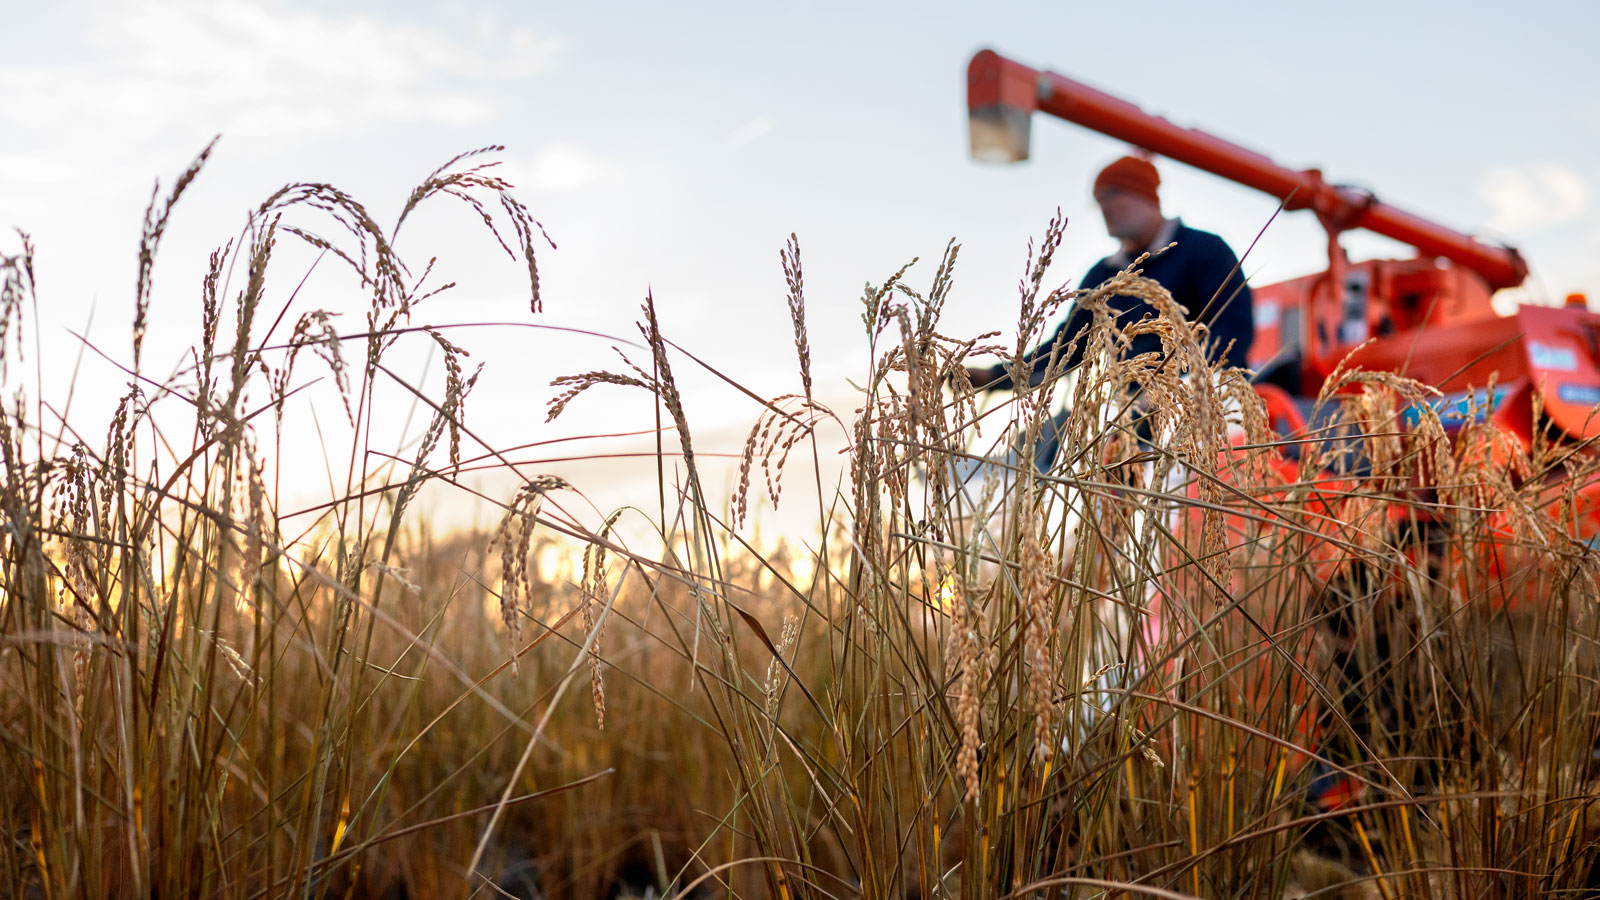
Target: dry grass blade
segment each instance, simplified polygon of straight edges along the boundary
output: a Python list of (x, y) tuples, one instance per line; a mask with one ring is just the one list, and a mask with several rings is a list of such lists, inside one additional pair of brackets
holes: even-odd
[[(1308, 434), (1280, 438), (1244, 372), (1207, 366), (1206, 335), (1136, 263), (1089, 291), (1045, 288), (1066, 224), (1057, 215), (1026, 256), (1013, 340), (942, 333), (960, 245), (949, 241), (930, 284), (912, 285), (905, 266), (861, 295), (867, 361), (838, 485), (786, 472), (796, 446), (818, 461), (830, 390), (813, 364), (797, 238), (780, 250), (801, 391), (764, 397), (668, 338), (649, 294), (637, 324), (651, 358), (555, 379), (549, 419), (601, 384), (650, 391), (655, 421), (618, 424), (616, 439), (676, 431), (678, 451), (657, 447), (659, 519), (568, 505), (562, 477), (519, 475), (494, 529), (445, 534), (417, 512), (422, 485), (456, 486), (494, 503), (493, 478), (566, 437), (495, 448), (467, 417), (478, 375), (452, 327), (410, 322), (422, 301), (452, 287), (435, 257), (412, 272), (394, 235), (438, 194), (466, 204), (527, 273), (539, 308), (533, 221), (482, 149), (452, 158), (410, 193), (387, 233), (354, 198), (327, 184), (292, 184), (268, 198), (204, 267), (192, 368), (161, 382), (104, 353), (130, 383), (107, 420), (87, 429), (48, 401), (7, 392), (0, 411), (0, 896), (169, 897), (651, 896), (906, 900), (1056, 896), (1590, 896), (1600, 884), (1600, 694), (1600, 554), (1590, 537), (1600, 464), (1591, 445), (1549, 430), (1525, 446), (1492, 423), (1508, 393), (1491, 384), (1459, 404), (1408, 378), (1344, 366), (1328, 380)], [(364, 332), (340, 335), (331, 314), (290, 299), (272, 320), (284, 233), (356, 272), (368, 306)], [(691, 429), (680, 371), (687, 362), (752, 403), (729, 516), (705, 485), (733, 471), (732, 455)], [(282, 513), (280, 475), (300, 402), (350, 425), (349, 447), (329, 447), (331, 497)], [(0, 378), (22, 344), (23, 304), (38, 302), (27, 235), (0, 263)], [(765, 536), (749, 494), (787, 503), (814, 488), (816, 533)], [(134, 340), (144, 330), (155, 249), (193, 169), (146, 215)], [(965, 373), (972, 356), (1010, 359), (1020, 398), (983, 407)], [(404, 341), (445, 357), (431, 384), (410, 384), (386, 355)], [(1086, 329), (1027, 366), (1025, 352), (1070, 302)], [(396, 397), (432, 411), (415, 433), (383, 422)], [(1128, 296), (1157, 311), (1138, 323), (1113, 317)], [(1033, 451), (1051, 433), (1061, 446), (1046, 472)], [(306, 351), (333, 377), (302, 378)], [(379, 448), (378, 436), (401, 432), (408, 449)], [(346, 339), (366, 346), (359, 364), (341, 352)], [(637, 550), (636, 526), (660, 551)]]

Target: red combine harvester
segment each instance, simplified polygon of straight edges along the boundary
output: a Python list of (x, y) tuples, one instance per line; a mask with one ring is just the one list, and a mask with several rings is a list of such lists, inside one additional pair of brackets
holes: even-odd
[[(1488, 420), (1529, 449), (1537, 432), (1572, 449), (1571, 462), (1529, 476), (1548, 480), (1550, 505), (1575, 494), (1576, 515), (1567, 536), (1594, 546), (1600, 533), (1600, 480), (1588, 475), (1575, 485), (1569, 481), (1600, 436), (1600, 315), (1588, 311), (1583, 295), (1571, 295), (1564, 307), (1522, 306), (1508, 317), (1497, 314), (1490, 301), (1495, 290), (1521, 285), (1528, 267), (1514, 248), (1492, 245), (1384, 204), (1367, 192), (1326, 182), (1318, 169), (1297, 171), (1202, 131), (1183, 128), (1100, 91), (1054, 73), (1040, 71), (984, 49), (972, 58), (967, 75), (972, 156), (986, 162), (1027, 160), (1033, 112), (1046, 113), (1256, 189), (1282, 202), (1284, 210), (1312, 210), (1328, 233), (1328, 270), (1275, 284), (1254, 285), (1256, 336), (1249, 360), (1276, 430), (1289, 436), (1306, 429), (1306, 408), (1338, 365), (1403, 375), (1444, 392), (1435, 407), (1446, 426), (1460, 427), (1469, 413)], [(1417, 258), (1350, 262), (1338, 237), (1353, 229), (1366, 229), (1417, 248)]]

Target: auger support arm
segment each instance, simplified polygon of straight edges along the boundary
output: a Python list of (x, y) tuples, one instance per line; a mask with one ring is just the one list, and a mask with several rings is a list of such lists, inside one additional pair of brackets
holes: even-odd
[(1311, 209), (1332, 235), (1351, 229), (1365, 229), (1415, 247), (1422, 256), (1443, 257), (1480, 274), (1492, 289), (1520, 286), (1527, 274), (1527, 265), (1515, 249), (1486, 244), (1457, 231), (1382, 203), (1366, 192), (1325, 182), (1319, 169), (1299, 171), (1279, 165), (1270, 158), (1199, 130), (1183, 128), (1101, 91), (1055, 73), (1037, 70), (984, 49), (972, 57), (968, 72), (968, 100), (972, 156), (983, 161), (1012, 162), (1028, 159), (1032, 112), (1046, 113), (1261, 191), (1284, 203), (1288, 210)]

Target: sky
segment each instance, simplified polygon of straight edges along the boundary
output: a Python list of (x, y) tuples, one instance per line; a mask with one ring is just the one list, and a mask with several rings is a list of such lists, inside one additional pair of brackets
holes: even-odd
[[(968, 160), (964, 92), (967, 60), (984, 47), (1113, 93), (1177, 123), (1225, 137), (1295, 168), (1321, 167), (1331, 181), (1361, 185), (1403, 209), (1519, 247), (1533, 268), (1527, 285), (1501, 302), (1557, 302), (1571, 290), (1600, 295), (1600, 82), (1593, 68), (1600, 7), (1583, 2), (1286, 4), (1112, 3), (518, 3), (471, 0), (446, 4), (234, 0), (206, 3), (0, 0), (6, 26), (0, 58), (0, 223), (28, 231), (37, 248), (40, 392), (87, 435), (100, 434), (128, 377), (99, 355), (127, 364), (140, 224), (156, 178), (167, 186), (215, 134), (223, 138), (176, 212), (157, 261), (145, 369), (175, 372), (198, 334), (199, 286), (209, 252), (240, 233), (249, 210), (286, 182), (331, 182), (392, 223), (414, 183), (455, 153), (496, 143), (503, 174), (559, 247), (539, 250), (545, 313), (529, 314), (523, 272), (461, 205), (435, 200), (408, 222), (395, 247), (419, 271), (431, 256), (456, 289), (418, 310), (415, 324), (514, 321), (635, 339), (639, 304), (651, 292), (666, 335), (754, 393), (771, 396), (800, 388), (778, 254), (791, 232), (801, 244), (817, 394), (848, 423), (868, 355), (859, 320), (861, 290), (919, 256), (908, 282), (925, 289), (950, 237), (962, 247), (943, 332), (960, 336), (1015, 328), (1017, 286), (1028, 246), (1059, 208), (1070, 222), (1049, 280), (1066, 284), (1113, 249), (1088, 196), (1093, 173), (1127, 148), (1069, 123), (1036, 118), (1030, 162), (1001, 168)], [(486, 368), (468, 403), (480, 437), (499, 447), (652, 427), (652, 406), (634, 390), (601, 387), (551, 426), (543, 420), (555, 376), (620, 365), (607, 339), (514, 325), (452, 332)], [(1164, 209), (1251, 251), (1245, 267), (1257, 285), (1320, 270), (1326, 258), (1321, 231), (1305, 213), (1272, 220), (1275, 201), (1207, 174), (1160, 160)], [(647, 449), (649, 441), (618, 438), (546, 445), (518, 453), (523, 474), (564, 474), (602, 508), (654, 498), (654, 464), (560, 460)], [(296, 503), (337, 486), (338, 406), (288, 418), (280, 458)], [(700, 448), (736, 454), (760, 408), (684, 358), (679, 372)], [(294, 299), (296, 310), (329, 309), (341, 331), (361, 331), (364, 301), (334, 266), (321, 262)], [(403, 451), (426, 418), (401, 396), (386, 400), (392, 450)], [(285, 248), (272, 276), (281, 305), (313, 264), (310, 252)], [(443, 368), (417, 341), (394, 364), (437, 393)], [(1355, 258), (1409, 255), (1404, 247), (1358, 234), (1346, 242)], [(509, 497), (515, 479), (484, 476), (483, 489)], [(483, 516), (438, 498), (438, 516)]]

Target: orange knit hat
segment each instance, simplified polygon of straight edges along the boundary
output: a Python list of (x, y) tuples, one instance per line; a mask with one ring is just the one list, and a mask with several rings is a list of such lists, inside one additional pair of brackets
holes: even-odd
[(1093, 190), (1096, 194), (1107, 188), (1117, 189), (1145, 197), (1155, 203), (1159, 204), (1158, 189), (1160, 178), (1155, 166), (1147, 160), (1131, 156), (1125, 156), (1116, 160), (1103, 169), (1095, 179)]

